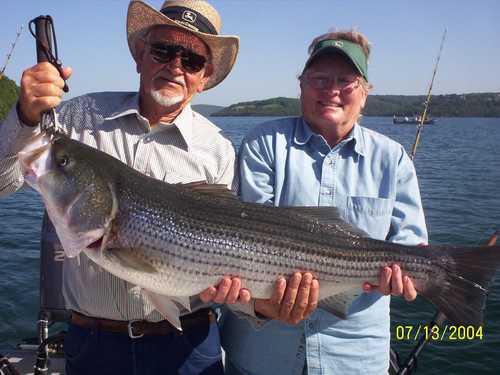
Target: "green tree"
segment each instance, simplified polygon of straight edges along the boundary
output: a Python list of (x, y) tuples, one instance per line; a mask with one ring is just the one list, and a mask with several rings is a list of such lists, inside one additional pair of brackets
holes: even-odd
[(12, 106), (16, 103), (19, 95), (19, 88), (14, 81), (10, 79), (3, 75), (0, 79), (0, 121), (2, 121), (7, 115)]

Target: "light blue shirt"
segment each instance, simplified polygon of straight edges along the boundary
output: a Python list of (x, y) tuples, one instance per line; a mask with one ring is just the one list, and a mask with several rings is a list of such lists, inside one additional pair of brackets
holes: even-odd
[[(240, 191), (242, 200), (282, 206), (335, 206), (345, 220), (368, 233), (372, 238), (413, 245), (427, 242), (427, 233), (416, 174), (413, 164), (401, 145), (385, 136), (356, 124), (348, 137), (331, 149), (323, 137), (313, 132), (303, 118), (285, 118), (263, 124), (255, 128), (246, 138), (240, 148)], [(307, 319), (293, 327), (273, 320), (257, 329), (247, 321), (238, 317), (226, 309), (221, 320), (222, 343), (226, 353), (226, 373), (231, 374), (363, 374), (387, 374), (389, 359), (390, 335), (389, 299), (376, 292), (363, 294), (351, 304), (347, 320), (342, 320), (319, 308)]]

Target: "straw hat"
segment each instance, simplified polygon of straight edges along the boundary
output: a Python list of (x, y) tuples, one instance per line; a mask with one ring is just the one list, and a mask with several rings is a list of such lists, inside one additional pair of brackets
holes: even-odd
[(127, 19), (127, 35), (129, 48), (133, 57), (137, 61), (135, 48), (137, 39), (145, 34), (152, 26), (161, 25), (174, 26), (189, 31), (205, 42), (211, 51), (211, 62), (214, 69), (205, 86), (204, 90), (214, 87), (224, 79), (230, 72), (235, 62), (239, 47), (239, 37), (230, 35), (220, 35), (221, 21), (218, 12), (207, 2), (203, 0), (166, 0), (159, 11), (140, 0), (132, 0), (129, 5)]

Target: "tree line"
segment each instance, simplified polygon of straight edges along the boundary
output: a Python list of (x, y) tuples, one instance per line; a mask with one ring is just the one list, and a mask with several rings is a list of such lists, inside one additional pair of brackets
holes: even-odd
[[(453, 94), (432, 96), (429, 108), (430, 117), (500, 117), (500, 93), (472, 93), (470, 94)], [(298, 99), (279, 97), (265, 100), (243, 102), (231, 105), (219, 111), (212, 114), (213, 116), (300, 116), (300, 104)], [(369, 95), (363, 114), (367, 116), (412, 116), (423, 113), (426, 96), (380, 95)]]

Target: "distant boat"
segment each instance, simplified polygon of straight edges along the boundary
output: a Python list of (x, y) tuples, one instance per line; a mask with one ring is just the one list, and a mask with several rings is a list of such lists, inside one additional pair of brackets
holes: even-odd
[[(420, 124), (421, 122), (421, 117), (419, 116), (407, 117), (409, 116), (401, 117), (396, 117), (396, 115), (393, 115), (393, 124)], [(434, 119), (426, 118), (423, 123), (426, 124), (434, 124), (435, 120)]]

